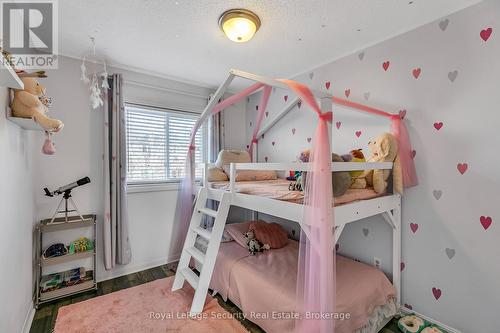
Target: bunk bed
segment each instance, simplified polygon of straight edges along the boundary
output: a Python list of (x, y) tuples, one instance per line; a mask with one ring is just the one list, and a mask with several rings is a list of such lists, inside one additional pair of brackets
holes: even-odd
[[(209, 183), (206, 175), (210, 164), (205, 164), (204, 180), (198, 188), (188, 225), (184, 244), (172, 290), (180, 290), (186, 280), (195, 290), (191, 311), (194, 314), (202, 312), (209, 286), (218, 291), (223, 287), (211, 285), (213, 270), (218, 266), (216, 275), (226, 274), (220, 267), (225, 265), (223, 260), (217, 261), (219, 250), (224, 251), (224, 255), (236, 253), (230, 244), (220, 245), (230, 207), (234, 206), (296, 222), (300, 225), (302, 232), (308, 237), (314, 237), (312, 225), (304, 223), (306, 206), (303, 197), (288, 196), (284, 181), (277, 180), (273, 185), (279, 188), (278, 193), (265, 190), (271, 183), (265, 181), (259, 184), (243, 184), (235, 181), (238, 170), (265, 170), (284, 171), (293, 170), (310, 172), (314, 170), (314, 163), (230, 163), (229, 181), (225, 183)], [(400, 270), (401, 256), (401, 195), (397, 193), (385, 193), (375, 195), (366, 190), (362, 195), (333, 199), (323, 216), (330, 218), (336, 222), (331, 231), (331, 238), (324, 238), (332, 241), (331, 247), (325, 247), (334, 253), (335, 245), (346, 225), (374, 215), (381, 215), (392, 229), (392, 284), (394, 288), (393, 299), (394, 307), (399, 307), (400, 302), (401, 274)], [(198, 127), (217, 105), (216, 103), (234, 77), (240, 77), (255, 81), (262, 84), (243, 92), (248, 93), (264, 87), (263, 100), (261, 104), (265, 108), (270, 91), (267, 87), (291, 88), (284, 80), (275, 80), (236, 70), (231, 70), (227, 78), (216, 92), (200, 119)], [(394, 163), (372, 163), (328, 162), (330, 171), (344, 171), (385, 170), (392, 169)], [(257, 155), (257, 137), (267, 131), (292, 109), (299, 99), (295, 98), (273, 119), (259, 133), (260, 121), (254, 132), (250, 150), (255, 162)], [(325, 92), (315, 91), (311, 93), (321, 101), (321, 112), (317, 112), (321, 120), (331, 109), (332, 103), (342, 104), (348, 107), (360, 109), (359, 105), (346, 104)], [(210, 231), (200, 226), (205, 215), (214, 218), (214, 224)], [(316, 326), (320, 332), (333, 331), (327, 319), (325, 325)], [(189, 163), (189, 155), (195, 151), (190, 146), (186, 168), (188, 174), (193, 172), (193, 165)], [(199, 276), (190, 268), (190, 262), (193, 258), (198, 265), (200, 272)], [(195, 243), (200, 237), (206, 241), (205, 252)], [(216, 210), (207, 207), (207, 200), (219, 202)], [(185, 205), (188, 197), (180, 195), (178, 203)], [(337, 258), (340, 267), (346, 267), (345, 258)], [(194, 187), (194, 178), (188, 178), (189, 185)], [(328, 131), (329, 142), (331, 142), (331, 131)], [(242, 306), (236, 299), (236, 305)], [(301, 331), (309, 331), (303, 327)], [(281, 331), (281, 327), (273, 331)]]

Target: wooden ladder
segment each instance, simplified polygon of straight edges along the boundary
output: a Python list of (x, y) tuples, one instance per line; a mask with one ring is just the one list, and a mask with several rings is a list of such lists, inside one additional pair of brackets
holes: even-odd
[[(206, 208), (207, 194), (207, 189), (203, 187), (199, 191), (188, 230), (172, 287), (172, 292), (181, 289), (186, 281), (193, 287), (195, 291), (192, 304), (190, 311), (191, 314), (197, 314), (202, 312), (204, 307), (205, 301), (223, 233), (230, 206), (230, 193), (223, 193), (220, 199), (217, 211)], [(211, 232), (205, 229), (200, 226), (204, 214), (215, 218), (214, 224)], [(208, 241), (208, 246), (205, 254), (195, 247), (197, 235), (199, 235)], [(198, 277), (189, 266), (190, 258), (194, 258), (201, 266), (201, 271)]]

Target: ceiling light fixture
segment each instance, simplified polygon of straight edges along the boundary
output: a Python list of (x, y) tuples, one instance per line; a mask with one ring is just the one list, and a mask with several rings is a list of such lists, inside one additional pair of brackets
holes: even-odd
[(260, 27), (261, 22), (258, 16), (254, 13), (245, 9), (231, 9), (222, 14), (219, 19), (219, 25), (221, 29), (230, 40), (239, 43), (247, 42), (253, 37)]

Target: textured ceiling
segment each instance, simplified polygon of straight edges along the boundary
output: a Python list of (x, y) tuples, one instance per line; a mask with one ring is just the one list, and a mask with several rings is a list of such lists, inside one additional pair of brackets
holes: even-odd
[[(404, 32), (481, 1), (479, 0), (276, 0), (246, 1), (226, 0), (65, 0), (59, 1), (60, 15), (60, 54), (81, 57), (90, 50), (89, 36), (96, 37), (97, 51), (111, 63), (120, 66), (199, 83), (208, 86), (217, 86), (231, 67), (273, 77), (288, 77)], [(262, 27), (251, 42), (241, 44), (230, 42), (219, 29), (217, 22), (221, 13), (230, 8), (247, 8), (258, 14), (262, 22)]]

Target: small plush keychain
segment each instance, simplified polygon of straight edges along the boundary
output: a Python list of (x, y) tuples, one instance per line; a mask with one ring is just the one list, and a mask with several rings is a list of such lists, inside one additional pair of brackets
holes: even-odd
[(46, 154), (47, 155), (51, 155), (55, 154), (56, 150), (53, 142), (51, 138), (52, 134), (52, 133), (47, 131), (45, 132), (46, 138), (42, 147), (42, 153)]

